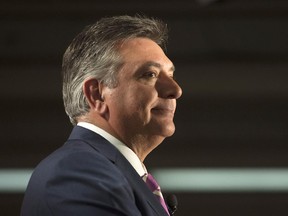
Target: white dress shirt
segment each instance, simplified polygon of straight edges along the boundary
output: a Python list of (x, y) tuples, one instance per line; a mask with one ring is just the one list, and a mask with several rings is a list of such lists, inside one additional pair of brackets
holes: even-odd
[(147, 172), (145, 165), (142, 163), (138, 157), (129, 147), (119, 140), (104, 130), (90, 123), (84, 122), (80, 122), (76, 125), (83, 127), (92, 131), (98, 134), (103, 137), (107, 140), (119, 150), (121, 154), (125, 157), (141, 177)]

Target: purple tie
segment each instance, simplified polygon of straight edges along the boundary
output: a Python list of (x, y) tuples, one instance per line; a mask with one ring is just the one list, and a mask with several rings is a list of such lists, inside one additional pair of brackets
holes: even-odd
[(144, 181), (144, 183), (145, 181), (148, 187), (153, 193), (159, 201), (167, 213), (169, 215), (170, 215), (165, 202), (163, 196), (161, 192), (160, 187), (156, 181), (151, 174), (147, 173), (149, 174), (146, 174), (142, 177)]

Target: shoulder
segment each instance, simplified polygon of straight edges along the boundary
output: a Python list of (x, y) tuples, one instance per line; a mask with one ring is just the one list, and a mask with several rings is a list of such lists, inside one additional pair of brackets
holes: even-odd
[(32, 176), (24, 198), (34, 206), (40, 205), (41, 206), (46, 205), (48, 209), (52, 209), (55, 215), (67, 215), (68, 212), (74, 215), (80, 215), (84, 212), (88, 215), (92, 212), (106, 215), (105, 211), (117, 213), (114, 215), (122, 215), (123, 212), (131, 212), (127, 215), (138, 215), (139, 213), (135, 203), (135, 198), (131, 186), (124, 175), (112, 161), (88, 145), (79, 143), (76, 145), (63, 146), (45, 159), (37, 166)]
[(86, 143), (80, 140), (74, 141), (63, 146), (54, 152), (42, 161), (36, 168), (34, 172), (32, 177), (36, 177), (38, 176), (42, 179), (51, 179), (64, 177), (68, 177), (72, 179), (81, 178), (95, 182), (99, 181), (103, 178), (107, 178), (109, 176), (108, 180), (112, 181), (116, 181), (120, 179), (125, 182), (125, 178), (120, 170), (115, 165), (113, 161), (109, 159), (104, 155), (90, 146)]

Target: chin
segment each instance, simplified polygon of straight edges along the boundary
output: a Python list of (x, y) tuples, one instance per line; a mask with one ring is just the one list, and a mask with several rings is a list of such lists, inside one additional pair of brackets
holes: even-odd
[(174, 122), (170, 120), (169, 121), (165, 120), (167, 121), (154, 121), (149, 123), (151, 123), (149, 129), (150, 127), (149, 131), (154, 135), (164, 137), (164, 138), (169, 137), (173, 135), (175, 131), (175, 126)]
[(173, 135), (175, 131), (174, 129), (172, 133), (172, 131), (167, 133), (166, 136), (167, 137), (169, 137)]
[(166, 127), (162, 129), (161, 133), (163, 137), (169, 137), (173, 135), (175, 131), (175, 127), (174, 124), (170, 126), (168, 125), (166, 125)]

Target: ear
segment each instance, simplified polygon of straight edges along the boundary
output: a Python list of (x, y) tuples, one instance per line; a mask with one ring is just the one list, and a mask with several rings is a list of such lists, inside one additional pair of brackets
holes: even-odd
[(97, 80), (93, 78), (92, 79), (88, 79), (84, 81), (83, 86), (83, 92), (85, 96), (86, 100), (90, 107), (90, 109), (91, 109), (97, 112), (102, 115), (104, 115), (107, 110), (107, 106), (103, 99), (102, 94), (102, 89), (103, 85)]

